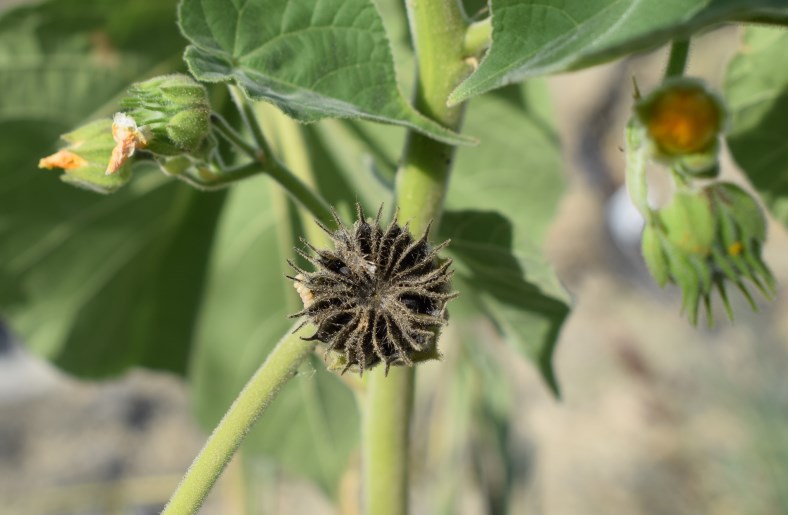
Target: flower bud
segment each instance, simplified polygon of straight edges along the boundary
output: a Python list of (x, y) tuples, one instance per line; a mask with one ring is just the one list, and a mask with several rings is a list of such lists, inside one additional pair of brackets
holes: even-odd
[(135, 120), (137, 124), (146, 128), (152, 136), (145, 149), (155, 155), (170, 156), (191, 152), (198, 149), (210, 130), (210, 104), (204, 87), (186, 75), (174, 74), (154, 78), (131, 86), (126, 97), (119, 102), (125, 112)]
[(65, 172), (60, 178), (65, 182), (100, 193), (110, 193), (127, 183), (131, 176), (130, 168), (127, 161), (123, 160), (112, 175), (106, 175), (107, 163), (111, 160), (116, 144), (113, 134), (113, 122), (107, 119), (101, 119), (84, 125), (61, 137), (69, 144), (61, 150), (39, 161), (39, 167), (48, 169), (61, 168)]
[(690, 175), (706, 177), (715, 177), (718, 173), (717, 159), (719, 148), (719, 137), (724, 127), (726, 115), (722, 101), (705, 87), (702, 82), (694, 79), (677, 78), (666, 81), (652, 93), (639, 100), (635, 106), (635, 119), (642, 128), (649, 143), (652, 157)]
[(718, 229), (718, 236), (715, 246), (715, 263), (720, 273), (730, 280), (736, 282), (747, 298), (751, 298), (741, 282), (742, 279), (749, 279), (768, 299), (775, 291), (775, 279), (761, 257), (761, 250), (766, 238), (766, 224), (764, 215), (754, 198), (741, 188), (731, 183), (719, 183), (707, 187), (705, 191), (711, 200), (715, 213)]
[(730, 183), (715, 183), (699, 191), (679, 190), (667, 206), (655, 213), (653, 221), (643, 231), (642, 249), (644, 259), (652, 275), (661, 287), (668, 282), (676, 283), (682, 290), (682, 310), (687, 313), (691, 323), (695, 324), (701, 299), (706, 307), (709, 324), (713, 323), (710, 305), (712, 292), (716, 286), (731, 319), (732, 315), (725, 288), (725, 279), (735, 284), (755, 309), (755, 304), (743, 280), (750, 280), (768, 299), (774, 291), (775, 285), (773, 276), (761, 258), (761, 248), (766, 236), (765, 220), (758, 204), (747, 192)]

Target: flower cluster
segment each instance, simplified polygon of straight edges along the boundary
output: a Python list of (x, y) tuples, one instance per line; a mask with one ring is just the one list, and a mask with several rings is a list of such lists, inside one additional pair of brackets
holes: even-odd
[[(627, 180), (630, 193), (646, 219), (642, 240), (642, 253), (650, 272), (661, 287), (671, 281), (682, 289), (682, 308), (694, 325), (697, 321), (700, 302), (706, 307), (708, 322), (712, 325), (711, 295), (715, 289), (719, 292), (729, 317), (733, 317), (726, 290), (726, 281), (735, 285), (756, 309), (746, 282), (751, 283), (769, 299), (775, 290), (774, 278), (760, 255), (766, 236), (766, 224), (764, 216), (755, 199), (743, 189), (729, 182), (713, 182), (698, 186), (699, 179), (715, 178), (719, 172), (718, 152), (726, 115), (722, 102), (698, 80), (680, 78), (668, 80), (646, 97), (638, 99), (628, 129), (628, 159)], [(648, 206), (646, 191), (645, 164), (649, 159), (667, 166), (674, 178), (675, 191), (670, 202), (659, 210)]]

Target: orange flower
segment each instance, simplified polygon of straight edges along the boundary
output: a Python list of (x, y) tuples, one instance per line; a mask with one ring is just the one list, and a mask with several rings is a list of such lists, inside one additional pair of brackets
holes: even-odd
[(40, 159), (38, 167), (47, 169), (60, 168), (64, 170), (70, 170), (84, 167), (88, 162), (80, 156), (68, 150), (63, 149), (49, 156)]
[(689, 84), (679, 84), (664, 90), (648, 105), (645, 118), (648, 135), (658, 146), (661, 151), (669, 155), (686, 155), (706, 151), (714, 142), (722, 126), (721, 112), (718, 103), (704, 88)]

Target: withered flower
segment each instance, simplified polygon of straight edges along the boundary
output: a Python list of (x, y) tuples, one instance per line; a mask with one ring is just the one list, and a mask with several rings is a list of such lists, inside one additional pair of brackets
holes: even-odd
[(342, 373), (356, 365), (361, 373), (383, 362), (387, 371), (391, 365), (412, 365), (417, 362), (438, 357), (436, 342), (440, 329), (447, 321), (446, 303), (458, 294), (451, 289), (451, 259), (439, 259), (438, 254), (449, 242), (433, 246), (428, 243), (429, 226), (418, 240), (412, 236), (407, 225), (400, 227), (396, 217), (385, 229), (380, 226), (382, 206), (374, 220), (367, 221), (361, 208), (357, 204), (357, 220), (351, 228), (344, 225), (334, 213), (338, 229), (334, 232), (320, 224), (333, 241), (335, 250), (319, 249), (302, 239), (313, 255), (296, 248), (298, 253), (316, 268), (311, 273), (290, 262), (298, 274), (292, 279), (304, 302), (304, 309), (290, 316), (299, 317), (304, 316), (318, 328), (308, 339), (327, 343), (327, 352), (338, 352)]

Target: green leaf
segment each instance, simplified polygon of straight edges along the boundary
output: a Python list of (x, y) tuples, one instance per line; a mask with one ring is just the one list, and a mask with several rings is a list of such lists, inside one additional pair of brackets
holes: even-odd
[(730, 128), (727, 140), (732, 155), (760, 194), (763, 201), (777, 220), (788, 228), (788, 67), (784, 66), (786, 49), (788, 45), (788, 34), (783, 30), (764, 28), (749, 28), (745, 33), (742, 48), (730, 63), (725, 82), (725, 92), (731, 116)]
[(450, 103), (457, 103), (495, 88), (541, 75), (579, 69), (616, 59), (625, 55), (655, 48), (677, 37), (684, 37), (702, 28), (728, 20), (740, 21), (773, 19), (783, 23), (788, 17), (788, 8), (783, 0), (570, 0), (554, 3), (537, 0), (491, 0), (492, 22), (492, 41), (490, 49), (477, 70), (450, 95)]
[(495, 95), (478, 99), (468, 108), (467, 129), (487, 136), (478, 147), (460, 149), (447, 201), (447, 211), (441, 225), (441, 236), (452, 239), (447, 251), (455, 257), (460, 298), (475, 302), (495, 323), (510, 344), (536, 363), (549, 386), (557, 394), (558, 384), (552, 366), (552, 354), (562, 324), (568, 313), (568, 297), (542, 253), (543, 239), (564, 188), (558, 139), (551, 122), (547, 92), (543, 82), (532, 81), (527, 86), (507, 88)]
[(113, 101), (134, 79), (159, 71), (168, 72), (184, 43), (170, 28), (174, 23), (174, 3), (149, 0), (123, 4), (108, 0), (64, 0), (8, 11), (0, 20), (0, 151), (4, 165), (0, 177), (0, 309), (14, 331), (34, 350), (74, 374), (105, 377), (135, 364), (184, 373), (216, 215), (224, 195), (202, 195), (143, 166), (127, 189), (107, 198), (61, 184), (55, 172), (35, 169), (39, 158), (54, 151), (59, 136), (97, 112), (112, 113)]
[[(270, 181), (262, 177), (247, 182), (230, 192), (226, 208), (222, 215), (213, 257), (206, 299), (199, 321), (198, 334), (190, 376), (199, 419), (207, 428), (214, 427), (243, 386), (279, 339), (293, 325), (286, 315), (298, 310), (297, 296), (291, 282), (283, 276), (291, 271), (282, 256), (290, 254), (290, 249), (281, 249), (278, 232), (289, 223), (287, 212), (277, 212), (273, 195), (281, 195), (281, 191), (269, 191)], [(316, 358), (285, 386), (245, 442), (245, 451), (275, 457), (288, 471), (312, 477), (329, 492), (333, 491), (358, 437), (358, 416), (352, 395), (334, 374), (327, 372), (325, 364)]]
[(450, 144), (469, 144), (475, 141), (457, 134), (426, 118), (411, 107), (398, 88), (391, 51), (381, 18), (371, 0), (247, 0), (243, 2), (228, 0), (183, 0), (180, 7), (180, 28), (192, 44), (187, 50), (185, 57), (191, 71), (198, 79), (211, 82), (235, 80), (251, 98), (269, 101), (300, 122), (312, 122), (326, 117), (359, 118), (408, 127)]

